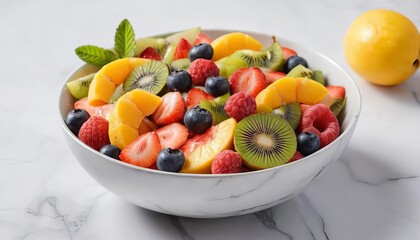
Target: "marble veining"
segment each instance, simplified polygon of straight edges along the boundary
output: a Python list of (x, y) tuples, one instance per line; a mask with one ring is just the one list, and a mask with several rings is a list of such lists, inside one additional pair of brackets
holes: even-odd
[[(4, 47), (0, 56), (0, 89), (2, 100), (0, 104), (0, 212), (0, 240), (125, 240), (152, 239), (211, 240), (215, 239), (314, 240), (408, 240), (419, 239), (420, 233), (420, 150), (418, 146), (420, 90), (419, 72), (402, 85), (392, 88), (379, 87), (366, 82), (349, 68), (342, 50), (343, 36), (347, 27), (356, 16), (371, 8), (390, 8), (406, 14), (420, 29), (420, 1), (367, 1), (363, 0), (345, 1), (324, 0), (266, 1), (214, 0), (210, 3), (189, 0), (182, 3), (165, 0), (148, 1), (146, 11), (144, 2), (131, 0), (109, 1), (62, 1), (41, 0), (37, 1), (0, 1), (0, 41)], [(137, 37), (146, 36), (199, 26), (216, 29), (239, 29), (274, 34), (299, 42), (324, 54), (338, 63), (354, 78), (362, 94), (363, 107), (354, 136), (338, 160), (321, 168), (313, 178), (315, 182), (302, 194), (285, 196), (286, 202), (276, 206), (265, 204), (246, 209), (242, 213), (257, 209), (262, 211), (235, 217), (212, 219), (199, 219), (179, 217), (157, 213), (127, 203), (102, 188), (85, 172), (72, 155), (63, 138), (58, 120), (57, 99), (62, 83), (71, 72), (83, 63), (74, 55), (74, 48), (84, 44), (111, 46), (115, 27), (124, 18), (128, 18), (135, 27)], [(233, 180), (228, 178), (209, 187), (209, 191), (222, 190), (224, 181)], [(247, 195), (248, 191), (225, 195), (234, 200)], [(269, 182), (269, 178), (255, 184), (254, 192), (260, 186)], [(153, 203), (148, 203), (153, 207), (163, 208)], [(223, 201), (210, 197), (209, 201)]]

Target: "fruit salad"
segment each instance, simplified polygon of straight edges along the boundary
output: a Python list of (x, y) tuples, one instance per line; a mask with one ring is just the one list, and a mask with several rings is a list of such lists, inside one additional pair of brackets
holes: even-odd
[(328, 80), (321, 70), (310, 68), (310, 64), (294, 50), (281, 45), (274, 37), (268, 47), (252, 36), (241, 32), (232, 32), (212, 39), (198, 28), (186, 30), (164, 37), (151, 37), (135, 39), (133, 28), (127, 20), (122, 20), (116, 32), (114, 49), (109, 49), (88, 45), (77, 48), (75, 53), (86, 63), (98, 66), (98, 71), (68, 82), (66, 86), (75, 99), (74, 108), (68, 113), (65, 122), (72, 133), (92, 149), (110, 157), (140, 167), (171, 172), (213, 174), (226, 174), (261, 170), (287, 164), (310, 155), (334, 141), (340, 135), (340, 125), (337, 117), (346, 105), (345, 87), (328, 85)]

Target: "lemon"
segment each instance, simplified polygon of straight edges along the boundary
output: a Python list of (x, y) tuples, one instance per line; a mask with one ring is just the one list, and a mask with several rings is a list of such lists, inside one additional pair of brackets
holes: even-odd
[(420, 54), (420, 35), (415, 25), (405, 16), (394, 11), (382, 9), (378, 9), (368, 11), (356, 18), (347, 30), (344, 39), (344, 50), (347, 61), (354, 71), (367, 80), (375, 84), (386, 86), (391, 86), (399, 84), (406, 80), (419, 68)]

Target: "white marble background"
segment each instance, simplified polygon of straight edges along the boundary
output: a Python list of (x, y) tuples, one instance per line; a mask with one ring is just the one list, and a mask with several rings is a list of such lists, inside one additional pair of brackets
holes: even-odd
[[(420, 0), (355, 0), (351, 1), (321, 0), (211, 1), (143, 1), (135, 0), (106, 1), (0, 0), (0, 138), (0, 240), (123, 239), (274, 239), (317, 240), (420, 239), (420, 146), (420, 72), (402, 85), (392, 88), (372, 86), (354, 74), (345, 62), (342, 47), (343, 34), (352, 20), (362, 12), (374, 8), (390, 8), (406, 14), (420, 28)], [(246, 30), (277, 34), (302, 43), (323, 53), (339, 63), (353, 75), (361, 90), (363, 101), (362, 113), (354, 137), (340, 159), (320, 181), (299, 196), (277, 207), (250, 215), (221, 219), (201, 220), (168, 216), (148, 211), (126, 203), (105, 190), (87, 175), (71, 154), (61, 134), (57, 103), (59, 91), (66, 77), (82, 63), (73, 52), (78, 45), (89, 44), (111, 47), (115, 28), (123, 18), (129, 18), (138, 37), (195, 27)]]

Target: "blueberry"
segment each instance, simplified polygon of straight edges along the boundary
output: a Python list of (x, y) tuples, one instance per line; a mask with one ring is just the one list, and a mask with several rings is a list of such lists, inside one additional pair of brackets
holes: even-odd
[(202, 58), (210, 60), (212, 59), (214, 51), (211, 45), (207, 43), (200, 43), (200, 44), (193, 46), (190, 50), (188, 56), (189, 60), (192, 62), (197, 59), (200, 58)]
[(286, 60), (283, 71), (287, 74), (288, 73), (295, 67), (299, 65), (300, 64), (307, 68), (308, 68), (308, 64), (306, 60), (303, 58), (297, 55), (295, 55), (290, 57)]
[(82, 109), (73, 109), (68, 113), (66, 117), (65, 122), (68, 127), (72, 132), (74, 135), (78, 136), (79, 131), (84, 122), (85, 122), (89, 119), (90, 115), (89, 114), (86, 110)]
[(205, 86), (206, 91), (213, 96), (216, 97), (224, 95), (229, 92), (230, 84), (229, 86), (229, 82), (226, 78), (219, 76), (215, 76), (217, 77), (209, 77), (206, 79)]
[(184, 156), (183, 152), (178, 149), (164, 148), (166, 149), (161, 150), (157, 158), (157, 165), (158, 169), (162, 171), (173, 172), (179, 172), (182, 168), (184, 164), (185, 160), (185, 156)]
[(197, 106), (188, 110), (187, 110), (184, 116), (184, 123), (185, 125), (191, 132), (199, 134), (203, 133), (212, 126), (213, 119), (212, 118), (211, 112), (210, 112), (206, 109)]
[(297, 137), (297, 148), (300, 153), (305, 156), (309, 155), (315, 152), (319, 149), (320, 145), (320, 138), (315, 133), (311, 132), (301, 132)]
[(112, 144), (106, 144), (108, 145), (104, 145), (99, 151), (101, 153), (115, 159), (120, 160), (119, 156), (120, 154), (120, 149), (116, 146)]
[(192, 85), (192, 81), (191, 76), (188, 72), (183, 70), (178, 70), (180, 71), (175, 70), (170, 74), (167, 81), (167, 85), (170, 91), (188, 92), (191, 89)]

